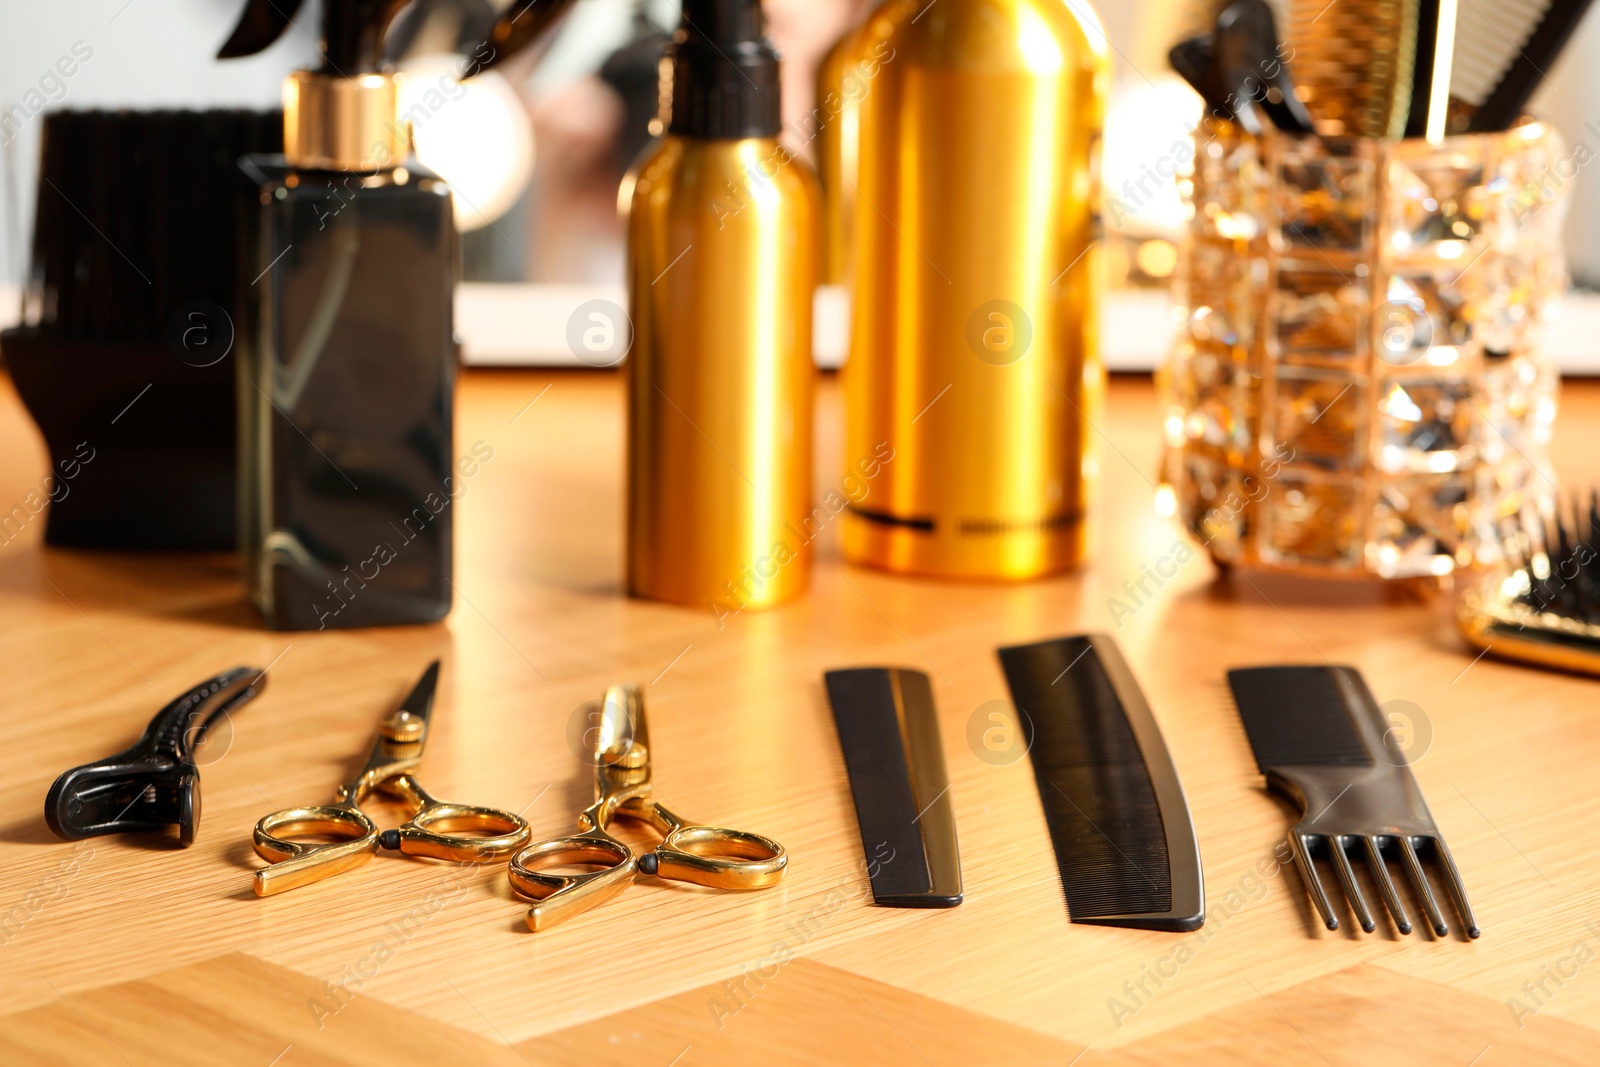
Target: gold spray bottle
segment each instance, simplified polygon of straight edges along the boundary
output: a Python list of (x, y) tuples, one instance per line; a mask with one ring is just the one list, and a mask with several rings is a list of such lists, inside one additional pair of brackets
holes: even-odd
[(886, 59), (860, 100), (851, 351), (844, 372), (847, 463), (886, 442), (896, 451), (865, 499), (852, 504), (842, 527), (843, 551), (851, 561), (897, 571), (956, 577), (1025, 579), (1069, 568), (1082, 558), (1094, 456), (1089, 447), (1104, 380), (1098, 352), (1097, 157), (1108, 69), (1104, 34), (1083, 0), (887, 0), (858, 32), (857, 56), (885, 46)]
[(759, 0), (687, 0), (670, 53), (671, 99), (665, 134), (634, 169), (628, 219), (628, 276), (635, 340), (628, 361), (628, 470), (627, 585), (632, 595), (709, 608), (721, 619), (746, 608), (771, 606), (801, 594), (808, 584), (811, 557), (812, 303), (817, 273), (817, 184), (811, 170), (777, 143), (781, 122), (777, 56), (766, 39)]

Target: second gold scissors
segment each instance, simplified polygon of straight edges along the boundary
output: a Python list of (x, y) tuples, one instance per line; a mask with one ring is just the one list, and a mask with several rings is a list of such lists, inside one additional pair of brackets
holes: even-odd
[[(788, 861), (784, 847), (775, 840), (751, 833), (688, 823), (656, 800), (652, 781), (650, 743), (641, 694), (637, 686), (614, 686), (607, 690), (590, 755), (596, 766), (596, 800), (580, 814), (578, 835), (531, 844), (512, 859), (507, 872), (515, 891), (536, 901), (525, 917), (530, 930), (539, 931), (611, 898), (631, 884), (637, 872), (719, 888), (760, 889), (778, 884)], [(626, 845), (605, 829), (617, 816), (642, 821), (665, 836), (660, 845), (639, 857)], [(558, 873), (550, 868), (591, 865), (606, 868), (584, 873)]]
[[(505, 857), (526, 843), (530, 828), (520, 816), (504, 810), (440, 802), (426, 792), (412, 774), (421, 761), (438, 682), (439, 661), (432, 662), (403, 704), (380, 723), (379, 733), (364, 768), (354, 780), (337, 788), (335, 804), (279, 810), (262, 818), (254, 829), (254, 850), (271, 865), (254, 872), (254, 890), (260, 897), (293, 889), (366, 863), (381, 847), (407, 854), (466, 862), (491, 862)], [(409, 820), (397, 828), (381, 832), (359, 805), (376, 790), (406, 805), (413, 812)], [(318, 836), (339, 839), (326, 843), (289, 839)]]

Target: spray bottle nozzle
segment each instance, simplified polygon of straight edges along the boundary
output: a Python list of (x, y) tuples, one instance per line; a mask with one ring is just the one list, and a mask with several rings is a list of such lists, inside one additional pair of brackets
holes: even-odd
[(669, 132), (677, 135), (727, 139), (776, 136), (782, 126), (778, 56), (765, 36), (765, 17), (759, 0), (683, 0), (681, 22), (670, 50), (673, 78)]
[(682, 28), (721, 44), (763, 41), (765, 33), (764, 12), (758, 0), (682, 0)]
[(490, 38), (475, 50), (476, 66), (472, 73), (495, 67), (544, 37), (551, 27), (574, 6), (576, 0), (518, 0), (497, 21), (491, 32)]
[[(321, 35), (322, 71), (337, 77), (376, 72), (384, 66), (383, 39), (389, 25), (412, 0), (324, 0)], [(302, 5), (303, 0), (248, 0), (238, 24), (218, 53), (218, 58), (234, 58), (256, 54), (271, 46), (289, 26)]]

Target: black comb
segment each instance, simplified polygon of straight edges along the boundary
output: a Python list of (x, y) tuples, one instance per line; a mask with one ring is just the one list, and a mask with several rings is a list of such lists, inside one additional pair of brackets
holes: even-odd
[(1449, 930), (1422, 867), (1422, 856), (1434, 857), (1470, 938), (1480, 934), (1455, 863), (1439, 832), (1402, 751), (1384, 743), (1386, 721), (1359, 672), (1346, 666), (1274, 666), (1229, 671), (1228, 679), (1258, 765), (1270, 788), (1297, 804), (1303, 817), (1288, 835), (1291, 853), (1326, 928), (1336, 930), (1340, 925), (1311, 857), (1326, 852), (1351, 909), (1364, 930), (1372, 933), (1377, 925), (1355, 878), (1347, 850), (1353, 848), (1364, 855), (1398, 930), (1409, 935), (1413, 926), (1389, 872), (1386, 856), (1394, 857), (1406, 873), (1435, 933), (1443, 937)]
[(883, 906), (921, 908), (954, 907), (963, 901), (962, 879), (949, 787), (935, 709), (927, 676), (915, 670), (895, 668), (859, 668), (826, 672), (825, 681), (846, 764), (864, 848), (874, 902)]
[(68, 841), (115, 833), (159, 830), (176, 823), (183, 847), (194, 842), (200, 815), (199, 770), (192, 757), (195, 746), (215, 719), (236, 709), (265, 690), (265, 672), (251, 667), (238, 667), (205, 681), (170, 703), (152, 719), (136, 744), (119, 753), (66, 771), (52, 785), (45, 802), (45, 819), (52, 832)]
[(1181, 785), (1158, 727), (1125, 661), (1110, 636), (1094, 634), (1001, 649), (999, 655), (1017, 711), (1032, 728), (1031, 760), (1073, 922), (1183, 932), (1199, 928), (1204, 923), (1204, 891), (1198, 845)]

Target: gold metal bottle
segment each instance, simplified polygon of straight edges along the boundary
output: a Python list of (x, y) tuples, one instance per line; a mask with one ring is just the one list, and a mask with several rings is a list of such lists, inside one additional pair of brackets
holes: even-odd
[(892, 52), (861, 99), (851, 349), (844, 371), (847, 465), (888, 444), (894, 457), (845, 516), (841, 541), (848, 560), (897, 571), (971, 578), (1026, 579), (1071, 567), (1084, 552), (1084, 520), (1095, 461), (1090, 442), (1104, 378), (1098, 352), (1098, 147), (1108, 71), (1103, 33), (1085, 4), (1048, 0), (890, 0), (866, 22), (858, 52), (884, 45)]
[(739, 610), (774, 605), (803, 593), (809, 580), (813, 377), (811, 315), (817, 272), (817, 184), (809, 166), (779, 146), (777, 60), (764, 40), (757, 0), (686, 0), (684, 28), (675, 36), (671, 114), (666, 134), (636, 166), (628, 222), (629, 286), (635, 340), (627, 364), (629, 402), (627, 584), (633, 595), (710, 608), (720, 619)]
[[(853, 25), (825, 56), (818, 69), (814, 108), (817, 169), (822, 191), (822, 220), (821, 283), (830, 285), (847, 284), (850, 271), (856, 188), (858, 177), (857, 154), (860, 100), (869, 90), (885, 56), (893, 57), (886, 42), (868, 40), (861, 25)], [(872, 50), (863, 52), (864, 43)]]

